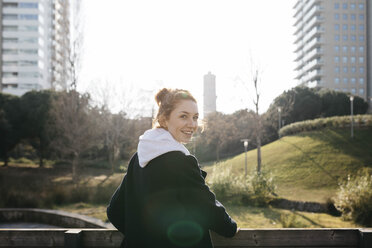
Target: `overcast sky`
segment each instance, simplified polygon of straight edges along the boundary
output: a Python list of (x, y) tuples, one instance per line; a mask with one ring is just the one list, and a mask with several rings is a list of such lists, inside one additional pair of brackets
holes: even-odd
[[(203, 76), (209, 71), (216, 75), (217, 100), (217, 110), (228, 113), (244, 108), (253, 108), (252, 100), (253, 94), (251, 76), (252, 66), (260, 69), (261, 112), (265, 111), (276, 96), (295, 86), (294, 60), (293, 13), (294, 0), (134, 0), (86, 0), (83, 15), (85, 29), (81, 81), (78, 89), (99, 92), (107, 88), (113, 108), (120, 109), (123, 101), (130, 104), (132, 113), (139, 109), (147, 109), (141, 113), (147, 116), (154, 103), (153, 98), (154, 92), (163, 87), (190, 89), (199, 102), (199, 111), (202, 112)], [(128, 95), (128, 91), (134, 92)]]

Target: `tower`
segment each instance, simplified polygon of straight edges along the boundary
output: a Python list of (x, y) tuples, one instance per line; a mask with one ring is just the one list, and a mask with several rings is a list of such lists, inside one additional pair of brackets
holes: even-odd
[(203, 92), (204, 90), (203, 98), (204, 104), (203, 108), (204, 112), (204, 118), (210, 113), (215, 112), (216, 110), (216, 76), (208, 72), (208, 74), (204, 75), (204, 87)]

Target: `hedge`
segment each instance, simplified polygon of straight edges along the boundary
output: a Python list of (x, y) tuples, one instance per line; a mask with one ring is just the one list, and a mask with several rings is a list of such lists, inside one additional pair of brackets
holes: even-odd
[[(312, 131), (330, 127), (337, 128), (351, 127), (351, 119), (350, 114), (346, 116), (338, 116), (325, 118), (321, 118), (292, 123), (280, 129), (279, 134), (280, 137), (291, 135), (306, 131)], [(358, 128), (359, 127), (372, 127), (372, 115), (369, 114), (365, 115), (354, 115), (354, 127)]]

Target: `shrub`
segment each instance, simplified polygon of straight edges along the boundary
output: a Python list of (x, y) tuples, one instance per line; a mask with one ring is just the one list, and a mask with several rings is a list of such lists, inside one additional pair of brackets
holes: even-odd
[(340, 187), (335, 198), (335, 202), (336, 208), (342, 212), (342, 215), (345, 219), (352, 220), (363, 225), (370, 226), (372, 225), (372, 176), (368, 173), (360, 174), (352, 178), (349, 175), (346, 181), (340, 184)]
[(238, 204), (242, 204), (258, 206), (266, 206), (274, 194), (275, 186), (273, 182), (272, 177), (264, 173), (259, 174), (254, 173), (250, 175), (245, 178), (244, 175), (234, 175), (231, 171), (231, 166), (221, 166), (214, 165), (213, 170), (211, 177), (208, 182), (212, 190), (216, 195), (218, 199), (225, 200), (234, 200)]

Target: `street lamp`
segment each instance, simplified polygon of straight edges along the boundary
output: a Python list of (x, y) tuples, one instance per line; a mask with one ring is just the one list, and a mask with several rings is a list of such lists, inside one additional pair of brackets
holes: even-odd
[(249, 140), (250, 139), (241, 139), (241, 143), (242, 141), (245, 149), (245, 178), (247, 175), (247, 151)]
[(350, 97), (351, 109), (351, 138), (354, 138), (354, 126), (353, 111), (353, 104), (354, 96), (351, 95)]
[(278, 121), (278, 133), (279, 135), (279, 131), (281, 127), (281, 111), (282, 111), (281, 107), (278, 107), (279, 120)]

